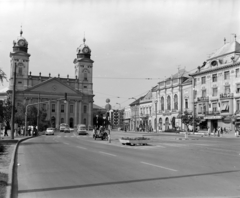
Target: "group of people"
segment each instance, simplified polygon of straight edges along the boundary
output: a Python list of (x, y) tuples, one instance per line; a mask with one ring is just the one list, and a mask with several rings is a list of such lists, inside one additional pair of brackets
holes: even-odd
[[(16, 137), (17, 136), (25, 136), (23, 135), (30, 136), (36, 136), (38, 135), (38, 131), (36, 126), (29, 126), (27, 130), (26, 131), (26, 135), (25, 132), (25, 126), (17, 126), (14, 131)], [(8, 133), (8, 132), (11, 128), (9, 123), (7, 122), (4, 128), (4, 136), (9, 136)]]
[[(214, 136), (217, 135), (218, 137), (223, 136), (224, 131), (226, 133), (227, 133), (227, 129), (219, 126), (219, 127), (214, 128), (213, 130)], [(211, 130), (209, 126), (208, 128), (208, 134), (210, 137), (211, 134)]]

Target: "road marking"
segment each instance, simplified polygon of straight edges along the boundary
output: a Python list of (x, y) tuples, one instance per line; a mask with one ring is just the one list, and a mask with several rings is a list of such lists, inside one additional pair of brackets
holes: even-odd
[(162, 168), (167, 170), (176, 171), (178, 170), (168, 168), (166, 167), (161, 166), (148, 163), (144, 162), (140, 162), (143, 164), (149, 165), (161, 168)]
[(78, 146), (76, 147), (83, 149), (87, 149), (85, 147)]
[(109, 153), (103, 152), (98, 152), (100, 153), (113, 156), (117, 156)]

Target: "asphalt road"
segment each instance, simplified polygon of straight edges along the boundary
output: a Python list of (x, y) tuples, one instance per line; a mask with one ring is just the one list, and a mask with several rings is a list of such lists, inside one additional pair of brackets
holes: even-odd
[(124, 146), (117, 142), (117, 138), (123, 136), (136, 136), (136, 134), (128, 134), (120, 132), (116, 132), (111, 134), (113, 139), (111, 143), (100, 140), (93, 140), (91, 136), (79, 136), (74, 133), (67, 134), (63, 133), (57, 133), (53, 136), (42, 136), (28, 140), (20, 144), (18, 151), (18, 196), (21, 198), (49, 197), (54, 198), (80, 197), (84, 198), (93, 197), (115, 198), (122, 197), (235, 197), (240, 197), (240, 139), (234, 138), (195, 137), (188, 140), (179, 140), (176, 135), (152, 137), (153, 141), (150, 146)]

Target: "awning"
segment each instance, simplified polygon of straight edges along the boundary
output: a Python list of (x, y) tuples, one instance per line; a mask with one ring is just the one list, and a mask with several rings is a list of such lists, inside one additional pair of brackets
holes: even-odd
[(204, 119), (205, 119), (208, 120), (206, 119), (213, 120), (222, 119), (222, 116), (205, 116)]

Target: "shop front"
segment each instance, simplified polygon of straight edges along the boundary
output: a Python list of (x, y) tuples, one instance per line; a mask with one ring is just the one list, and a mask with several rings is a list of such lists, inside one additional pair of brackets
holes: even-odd
[(218, 115), (220, 116), (205, 116), (204, 119), (205, 121), (199, 124), (203, 124), (201, 125), (200, 126), (200, 130), (207, 130), (208, 127), (210, 127), (210, 129), (212, 132), (216, 130), (218, 127), (222, 125), (222, 116)]

